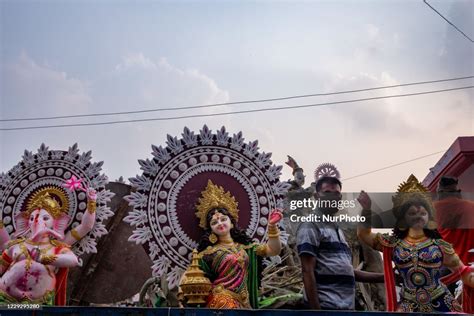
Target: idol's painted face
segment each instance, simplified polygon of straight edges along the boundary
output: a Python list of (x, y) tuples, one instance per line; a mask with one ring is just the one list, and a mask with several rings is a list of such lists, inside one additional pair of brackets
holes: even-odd
[(427, 224), (429, 220), (429, 214), (427, 210), (422, 206), (418, 206), (412, 205), (407, 211), (405, 215), (405, 220), (409, 228), (423, 229)]
[(54, 220), (53, 218), (46, 210), (42, 209), (38, 209), (31, 213), (29, 220), (29, 224), (32, 229), (32, 231), (36, 232), (37, 230), (46, 228), (51, 229), (53, 228), (54, 224)]
[(27, 224), (31, 231), (31, 238), (34, 242), (41, 238), (50, 235), (59, 239), (65, 236), (59, 232), (55, 231), (55, 223), (56, 219), (47, 211), (43, 209), (37, 209), (31, 213)]
[(216, 212), (212, 217), (210, 222), (210, 226), (213, 233), (219, 236), (223, 236), (227, 235), (232, 227), (232, 224), (230, 219), (229, 216)]

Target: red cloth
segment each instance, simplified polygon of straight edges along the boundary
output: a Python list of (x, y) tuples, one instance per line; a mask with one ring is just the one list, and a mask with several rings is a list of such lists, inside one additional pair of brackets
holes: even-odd
[[(452, 244), (454, 249), (460, 258), (464, 265), (468, 265), (474, 261), (474, 253), (469, 253), (469, 250), (474, 248), (474, 202), (453, 197), (434, 202), (436, 213), (436, 220), (438, 224), (438, 230), (444, 240)], [(463, 291), (463, 310), (467, 313), (474, 314), (474, 289), (464, 286)], [(449, 222), (453, 219), (459, 220), (459, 226), (462, 228), (452, 228)]]
[[(434, 202), (434, 204), (436, 211), (436, 219), (438, 226), (438, 230), (444, 240), (452, 244), (454, 249), (460, 258), (464, 265), (468, 265), (472, 262), (474, 262), (474, 253), (469, 253), (469, 250), (474, 248), (474, 202), (453, 197)], [(454, 228), (450, 225), (451, 219), (459, 219), (459, 228)]]
[(2, 254), (2, 256), (3, 260), (9, 264), (13, 263), (12, 262), (12, 258), (10, 258), (10, 257), (5, 250)]
[(386, 301), (386, 310), (392, 312), (396, 311), (397, 303), (395, 284), (394, 270), (392, 266), (392, 258), (393, 248), (389, 247), (383, 247), (384, 275), (385, 279)]
[[(66, 304), (66, 294), (67, 282), (68, 268), (59, 268), (57, 274), (56, 272), (55, 299), (55, 305), (58, 306), (65, 306)], [(58, 254), (64, 248), (60, 246), (55, 248), (55, 254)]]
[(470, 314), (474, 314), (474, 288), (467, 287), (466, 284), (463, 288), (463, 308), (464, 312)]
[(55, 298), (55, 305), (58, 306), (65, 306), (66, 304), (66, 294), (67, 282), (68, 268), (60, 268), (56, 274), (56, 285), (55, 289), (56, 293)]

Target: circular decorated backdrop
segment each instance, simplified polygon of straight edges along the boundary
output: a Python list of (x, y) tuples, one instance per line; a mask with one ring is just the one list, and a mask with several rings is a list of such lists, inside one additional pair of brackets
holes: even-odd
[(67, 151), (51, 150), (42, 143), (36, 154), (26, 150), (20, 162), (7, 172), (0, 174), (0, 218), (3, 222), (7, 231), (11, 235), (16, 230), (14, 218), (19, 213), (25, 211), (29, 199), (34, 193), (43, 188), (53, 186), (62, 190), (68, 198), (69, 204), (68, 214), (70, 218), (66, 232), (80, 224), (83, 215), (87, 207), (87, 197), (85, 192), (81, 191), (71, 192), (63, 187), (64, 183), (73, 176), (81, 178), (85, 187), (93, 187), (97, 192), (97, 200), (96, 223), (91, 231), (71, 248), (77, 255), (96, 252), (96, 240), (107, 233), (103, 221), (114, 214), (106, 204), (115, 195), (104, 187), (108, 181), (106, 176), (100, 173), (103, 162), (91, 162), (91, 151), (80, 154), (77, 143), (70, 147)]
[(197, 201), (209, 180), (230, 192), (238, 200), (239, 218), (238, 225), (246, 231), (248, 235), (256, 241), (263, 241), (266, 237), (269, 212), (274, 208), (282, 207), (284, 197), (290, 184), (279, 182), (282, 166), (275, 166), (270, 159), (271, 153), (259, 152), (258, 141), (245, 143), (241, 132), (230, 137), (224, 127), (214, 133), (205, 125), (197, 135), (185, 127), (181, 139), (167, 135), (167, 147), (152, 145), (152, 159), (139, 160), (143, 174), (129, 179), (136, 191), (125, 198), (134, 209), (124, 220), (136, 228), (129, 240), (138, 244), (144, 244), (153, 262), (152, 270), (154, 276), (160, 276), (166, 273), (170, 288), (178, 283), (181, 274), (188, 265), (194, 248), (196, 248), (203, 231), (199, 226), (199, 221), (195, 214)]

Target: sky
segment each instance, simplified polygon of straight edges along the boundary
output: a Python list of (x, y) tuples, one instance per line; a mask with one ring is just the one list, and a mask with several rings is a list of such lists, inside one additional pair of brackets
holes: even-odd
[[(39, 1), (17, 1), (1, 0), (0, 8), (0, 119), (19, 118), (141, 110), (251, 100), (341, 91), (474, 75), (474, 45), (421, 1), (279, 1)], [(132, 177), (141, 172), (137, 160), (151, 157), (151, 144), (165, 146), (166, 135), (180, 136), (185, 125), (197, 133), (205, 124), (214, 131), (224, 125), (231, 134), (241, 131), (247, 142), (258, 138), (260, 150), (273, 153), (273, 163), (283, 165), (290, 154), (306, 172), (307, 185), (313, 181), (313, 171), (319, 164), (329, 162), (338, 167), (343, 179), (433, 153), (447, 150), (458, 136), (474, 136), (474, 90), (468, 89), (434, 94), (277, 111), (201, 118), (83, 127), (71, 127), (9, 131), (0, 131), (0, 171), (6, 172), (20, 160), (25, 149), (36, 151), (43, 142), (52, 149), (64, 149), (78, 142), (81, 151), (92, 151), (94, 161), (104, 161), (103, 171), (113, 180)], [(79, 123), (212, 113), (282, 106), (292, 106), (411, 93), (473, 85), (473, 78), (466, 80), (358, 93), (257, 104), (226, 105), (218, 108), (104, 117), (26, 122), (0, 122), (0, 128)], [(346, 191), (391, 192), (412, 173), (422, 180), (441, 157), (441, 153), (385, 170), (345, 181), (342, 188)], [(473, 1), (431, 0), (430, 4), (474, 39), (474, 5)], [(291, 169), (285, 165), (281, 180), (292, 178)]]

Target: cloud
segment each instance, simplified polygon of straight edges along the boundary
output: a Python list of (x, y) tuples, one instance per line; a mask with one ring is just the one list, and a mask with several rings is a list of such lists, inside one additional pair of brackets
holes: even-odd
[(140, 67), (144, 69), (156, 69), (157, 67), (155, 63), (148, 58), (147, 58), (141, 53), (137, 54), (135, 54), (124, 57), (121, 63), (117, 64), (115, 68), (117, 72), (120, 72), (125, 71), (130, 68), (136, 67)]
[[(25, 53), (13, 63), (2, 66), (2, 109), (5, 117), (46, 116), (85, 113), (96, 113), (137, 110), (155, 108), (229, 102), (229, 93), (221, 88), (216, 81), (198, 69), (181, 69), (171, 64), (164, 57), (155, 61), (141, 54), (133, 54), (122, 59), (119, 64), (108, 72), (87, 83), (74, 78), (67, 74), (39, 64)], [(140, 172), (137, 159), (150, 158), (150, 144), (165, 145), (166, 135), (180, 136), (185, 126), (198, 133), (204, 124), (215, 131), (224, 124), (229, 131), (233, 131), (230, 117), (221, 116), (177, 121), (167, 121), (99, 126), (16, 131), (0, 133), (0, 141), (3, 149), (0, 154), (0, 169), (6, 171), (16, 163), (24, 149), (33, 150), (43, 142), (52, 148), (66, 150), (68, 146), (77, 142), (83, 150), (92, 150), (94, 156), (98, 160), (105, 160), (104, 172), (113, 179), (123, 176), (127, 178)], [(202, 109), (164, 112), (122, 116), (86, 118), (55, 121), (48, 121), (47, 124), (63, 124), (81, 122), (85, 123), (126, 119), (164, 117), (179, 115), (200, 114), (226, 110), (225, 107), (214, 109)], [(20, 126), (17, 122), (1, 124), (5, 127)], [(34, 125), (31, 121), (24, 125)], [(46, 124), (44, 120), (37, 125)], [(121, 154), (116, 154), (119, 147)], [(34, 105), (43, 104), (41, 108)]]
[[(439, 63), (438, 67), (452, 77), (457, 77), (474, 74), (474, 45), (453, 27), (440, 18), (439, 23), (445, 23), (445, 32), (443, 40), (439, 49), (438, 59)], [(474, 40), (474, 16), (471, 1), (454, 1), (450, 9), (449, 13), (445, 14), (452, 22), (468, 36)], [(472, 107), (472, 103), (474, 99), (474, 89), (466, 90), (470, 96), (471, 102), (470, 106)], [(474, 82), (471, 78), (469, 81), (463, 81), (464, 86)]]
[(400, 48), (400, 36), (398, 32), (390, 32), (380, 28), (373, 24), (365, 24), (359, 32), (358, 38), (353, 53), (353, 57), (359, 62), (367, 63), (368, 66), (374, 62), (374, 58), (385, 60), (396, 53)]
[[(2, 64), (1, 71), (1, 113), (4, 118), (13, 117), (51, 116), (61, 115), (144, 109), (208, 104), (228, 102), (230, 97), (228, 92), (220, 88), (214, 80), (197, 69), (181, 69), (172, 65), (163, 57), (156, 62), (140, 53), (124, 57), (115, 69), (93, 81), (87, 82), (74, 78), (62, 71), (54, 69), (47, 65), (40, 65), (24, 52), (11, 63)], [(230, 109), (227, 107), (220, 107), (216, 109), (206, 109), (193, 111), (192, 113), (211, 113)], [(187, 110), (185, 114), (191, 114)]]
[(157, 62), (139, 53), (125, 56), (117, 66), (116, 64), (115, 70), (97, 82), (94, 87), (94, 94), (102, 105), (112, 103), (117, 107), (130, 109), (136, 107), (144, 108), (171, 107), (198, 105), (216, 103), (224, 103), (229, 101), (229, 93), (219, 87), (214, 80), (197, 69), (181, 69), (169, 63), (167, 59), (162, 57)]
[(75, 78), (70, 77), (64, 72), (53, 69), (45, 65), (40, 65), (31, 58), (24, 51), (18, 58), (11, 63), (7, 64), (2, 64), (1, 71), (1, 102), (2, 114), (5, 118), (22, 116), (20, 117), (43, 116), (60, 115), (83, 112), (90, 106), (92, 102), (89, 92), (89, 87), (87, 83)]
[[(430, 137), (434, 130), (441, 130), (447, 134), (461, 135), (472, 129), (473, 111), (473, 95), (471, 90), (465, 90), (415, 96), (366, 101), (332, 106), (332, 110), (340, 124), (344, 124), (352, 133), (367, 136), (374, 138), (384, 137), (388, 139), (403, 139), (410, 135), (412, 141), (415, 134), (417, 140)], [(341, 91), (372, 87), (396, 85), (402, 83), (385, 71), (377, 75), (366, 73), (362, 73), (352, 76), (344, 76), (340, 75), (334, 78), (329, 84), (325, 91)], [(447, 88), (453, 86), (460, 86), (460, 84), (439, 84), (435, 85), (421, 85), (409, 87), (387, 89), (344, 95), (331, 100), (344, 100), (413, 93)]]
[[(384, 132), (401, 136), (407, 133), (413, 132), (413, 127), (406, 121), (403, 108), (398, 108), (392, 104), (390, 99), (383, 99), (379, 100), (342, 104), (331, 107), (331, 108), (342, 124), (348, 124), (350, 129), (355, 133), (359, 133), (366, 134)], [(358, 75), (348, 76), (339, 75), (333, 79), (326, 89), (328, 91), (341, 91), (358, 89), (371, 87), (386, 86), (399, 84), (399, 82), (386, 72), (382, 72), (381, 74), (377, 75), (366, 73), (359, 73)], [(381, 96), (386, 96), (400, 93), (401, 89), (395, 89), (379, 90), (368, 92), (349, 94), (337, 97), (337, 100), (344, 100), (366, 98)]]
[(367, 24), (366, 26), (366, 30), (368, 34), (369, 38), (369, 40), (375, 40), (378, 38), (380, 31), (378, 27), (372, 24)]

